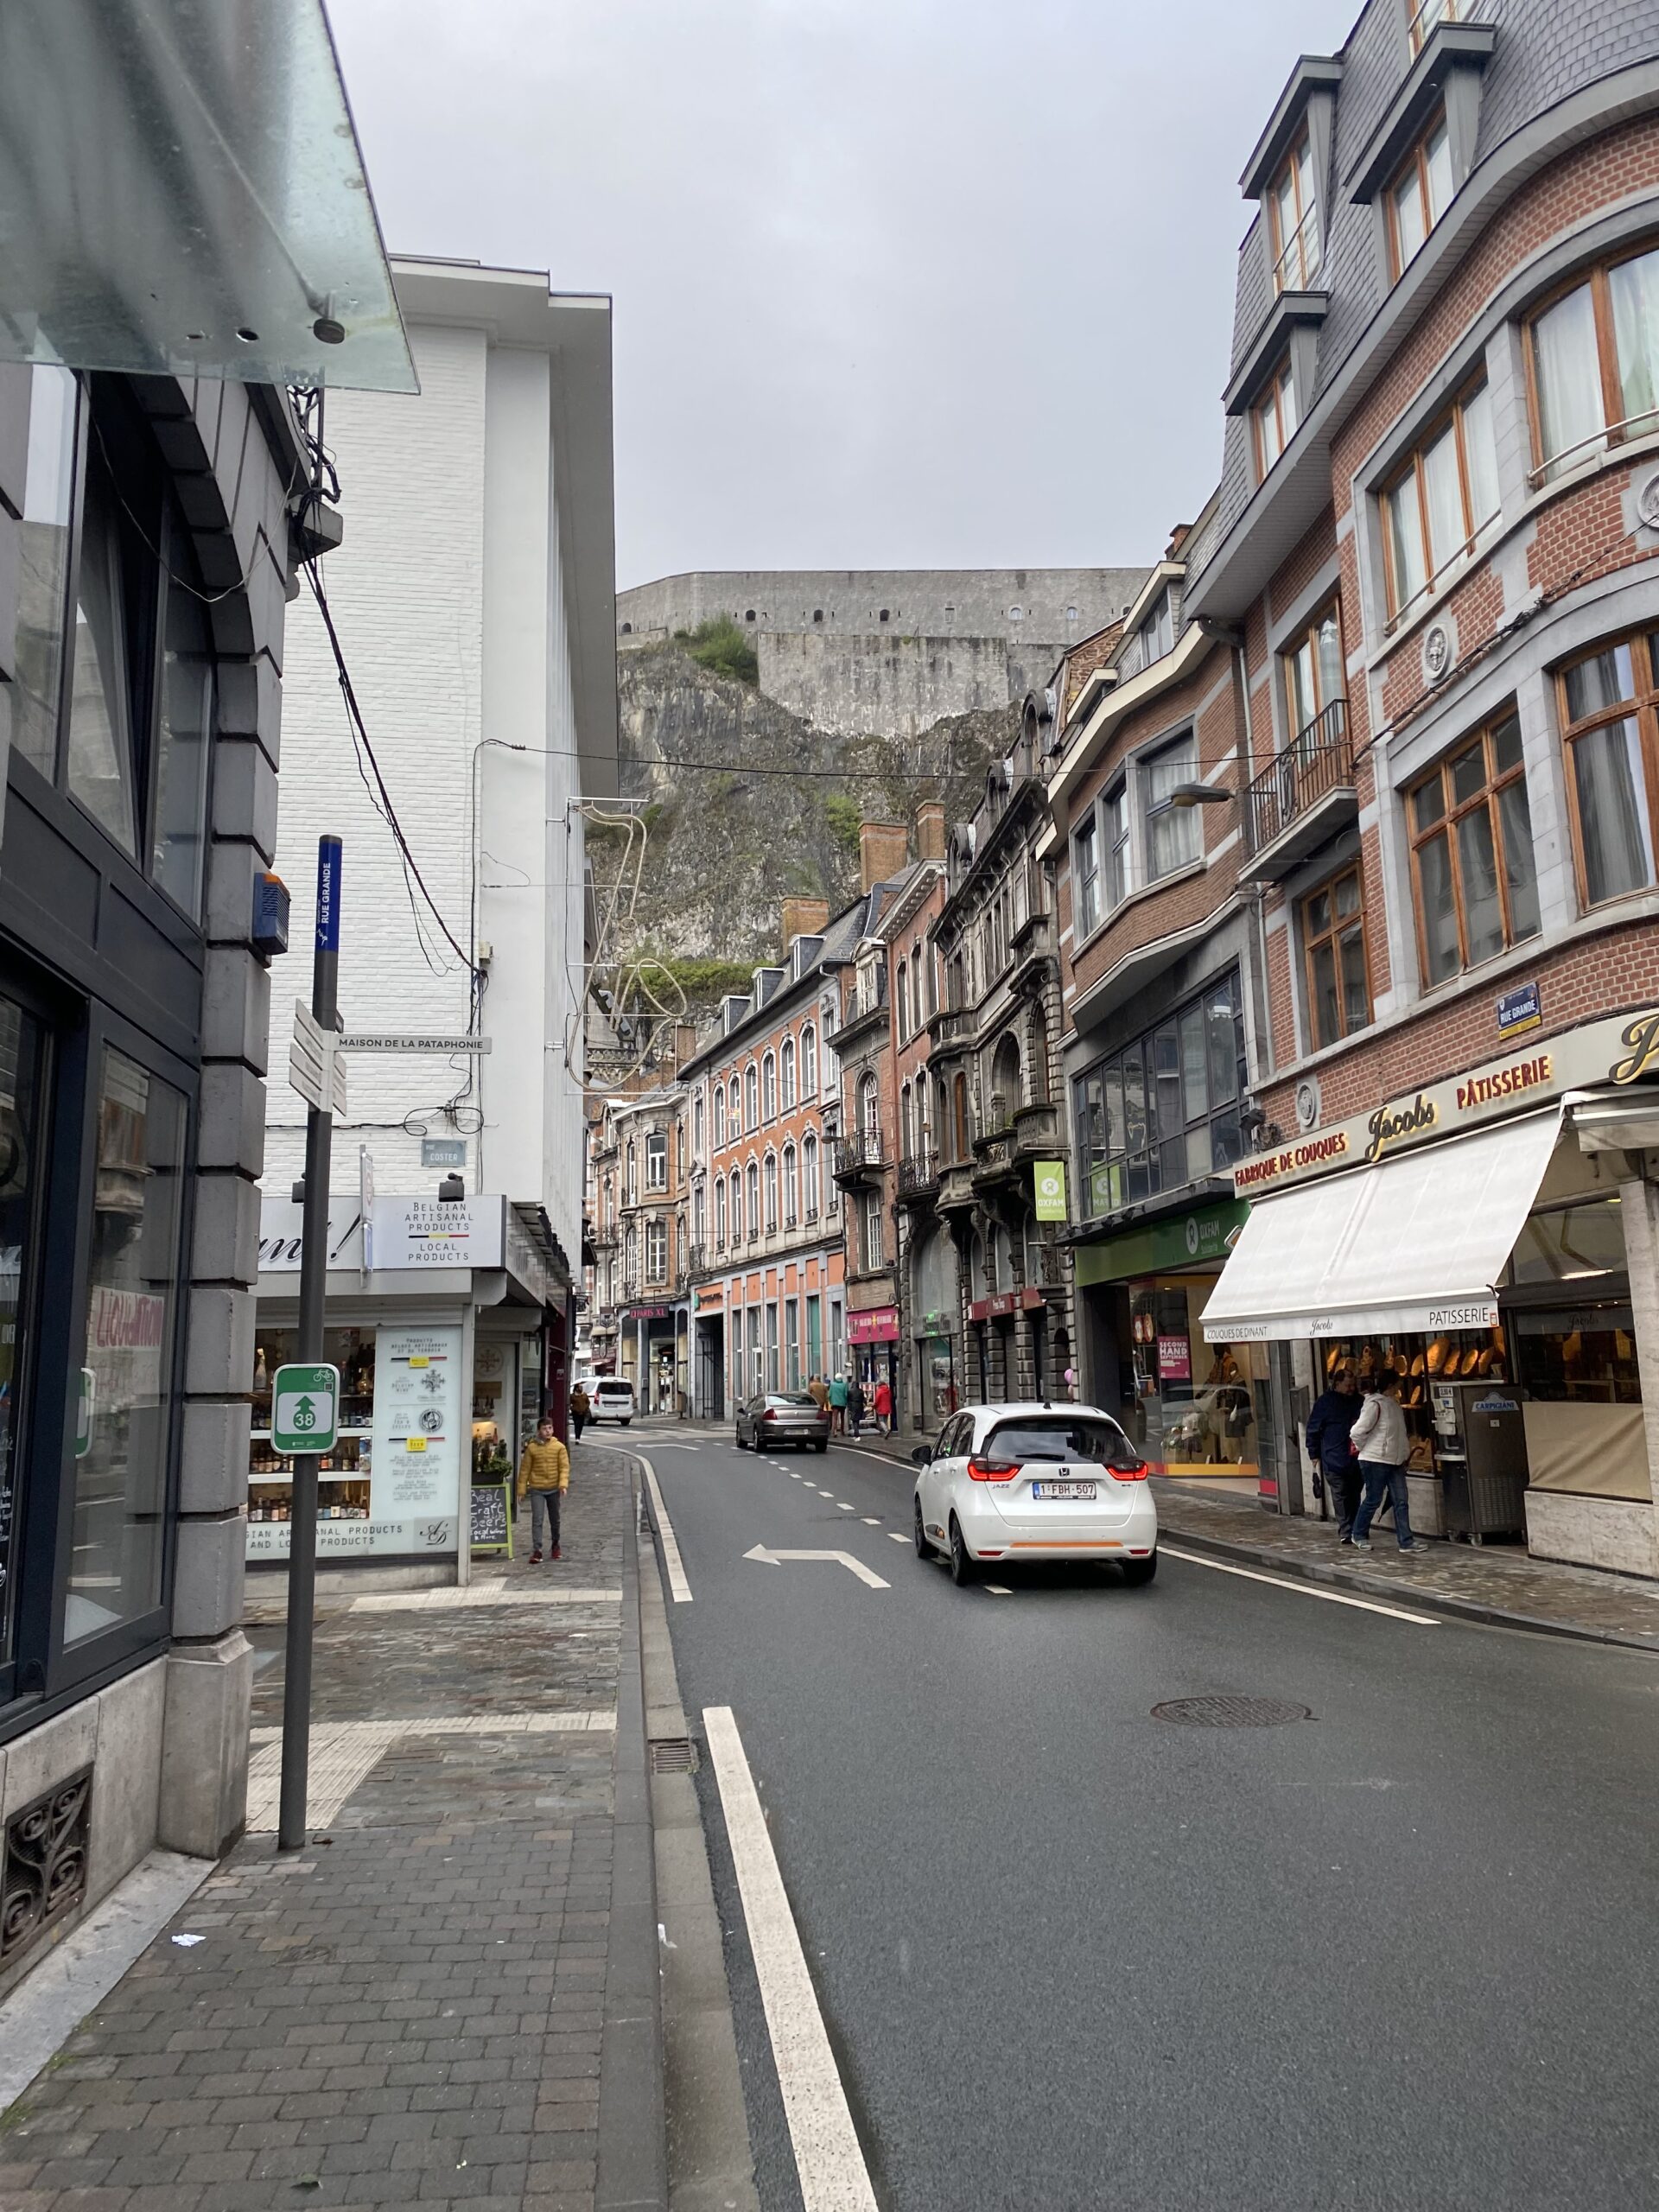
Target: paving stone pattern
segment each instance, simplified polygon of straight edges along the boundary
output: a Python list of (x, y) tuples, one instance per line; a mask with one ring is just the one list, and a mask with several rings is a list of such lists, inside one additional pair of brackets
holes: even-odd
[[(315, 1706), (319, 1720), (474, 1715), (479, 1732), (397, 1737), (327, 1831), (297, 1854), (278, 1854), (270, 1836), (239, 1845), (0, 2122), (0, 2208), (8, 2212), (239, 2212), (353, 2204), (468, 2207), (473, 2212), (587, 2212), (594, 2202), (602, 2025), (612, 1908), (613, 1735), (606, 1732), (489, 1735), (490, 1713), (615, 1707), (618, 1674), (618, 1608), (553, 1605), (423, 1613), (353, 1614), (338, 1597), (319, 1608)], [(579, 1446), (559, 1567), (489, 1562), (512, 1586), (532, 1575), (561, 1575), (584, 1587), (620, 1587), (630, 1525), (628, 1465), (614, 1450)], [(255, 1725), (281, 1719), (280, 1665), (258, 1677)], [(188, 1931), (205, 1940), (181, 1948), (170, 1936)]]

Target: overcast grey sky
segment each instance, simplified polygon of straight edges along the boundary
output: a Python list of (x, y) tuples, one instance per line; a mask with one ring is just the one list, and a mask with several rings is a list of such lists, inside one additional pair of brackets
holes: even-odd
[(1194, 515), (1217, 475), (1235, 254), (1249, 214), (1236, 177), (1299, 52), (1336, 48), (1358, 0), (1199, 0), (1148, 7), (1125, 0), (330, 0), (331, 15), (389, 246), (550, 270), (555, 288), (614, 295), (619, 582), (694, 568), (1132, 564), (1157, 556), (1171, 524)]

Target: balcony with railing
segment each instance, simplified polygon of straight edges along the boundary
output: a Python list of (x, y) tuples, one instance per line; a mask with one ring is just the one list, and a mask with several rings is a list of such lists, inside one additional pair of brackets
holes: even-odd
[(1353, 755), (1348, 730), (1346, 699), (1334, 700), (1245, 787), (1244, 823), (1249, 854), (1241, 874), (1248, 880), (1272, 882), (1290, 873), (1305, 857), (1357, 815)]
[(832, 1154), (832, 1173), (836, 1183), (845, 1187), (875, 1181), (887, 1163), (885, 1143), (879, 1128), (865, 1125), (836, 1139)]
[(900, 1160), (898, 1166), (897, 1193), (900, 1205), (924, 1205), (930, 1202), (938, 1189), (941, 1170), (938, 1154), (930, 1148), (924, 1148)]

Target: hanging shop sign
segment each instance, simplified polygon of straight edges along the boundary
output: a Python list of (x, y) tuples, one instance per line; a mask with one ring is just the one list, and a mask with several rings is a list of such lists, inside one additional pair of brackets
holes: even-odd
[[(1033, 1310), (1044, 1306), (1044, 1293), (1035, 1287), (999, 1292), (970, 1303), (968, 1310), (969, 1320), (978, 1321), (1010, 1316), (1020, 1311)], [(855, 1317), (849, 1316), (849, 1334), (851, 1320)]]
[(1034, 1217), (1040, 1222), (1065, 1222), (1067, 1218), (1065, 1167), (1062, 1161), (1037, 1161), (1033, 1166)]
[(504, 1196), (484, 1195), (454, 1201), (416, 1197), (377, 1197), (373, 1214), (374, 1259), (377, 1271), (444, 1268), (499, 1268), (505, 1262), (506, 1200)]
[(1311, 1131), (1295, 1142), (1236, 1163), (1232, 1172), (1236, 1194), (1253, 1197), (1333, 1169), (1372, 1165), (1408, 1147), (1478, 1126), (1576, 1089), (1611, 1084), (1621, 1088), (1659, 1077), (1659, 1008), (1583, 1025), (1532, 1047), (1389, 1101), (1370, 1114)]
[(899, 1335), (899, 1312), (895, 1306), (887, 1306), (858, 1312), (849, 1311), (846, 1316), (846, 1339), (850, 1344), (888, 1343), (898, 1341)]

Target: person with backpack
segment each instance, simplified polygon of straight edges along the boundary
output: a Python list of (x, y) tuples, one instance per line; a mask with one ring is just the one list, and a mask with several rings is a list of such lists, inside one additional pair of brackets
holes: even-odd
[(552, 1421), (544, 1415), (534, 1437), (525, 1442), (518, 1473), (517, 1498), (521, 1508), (527, 1493), (531, 1503), (532, 1548), (529, 1563), (533, 1566), (542, 1563), (544, 1525), (549, 1538), (548, 1554), (554, 1562), (561, 1560), (561, 1506), (569, 1482), (569, 1457), (564, 1443), (556, 1436)]

